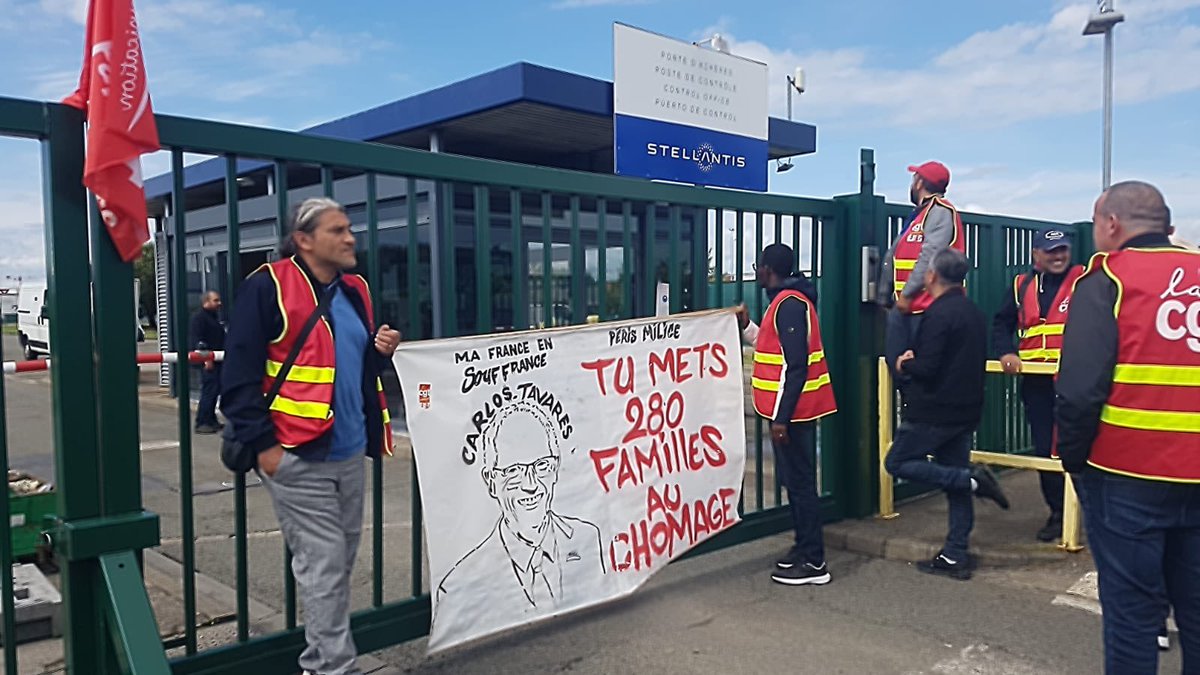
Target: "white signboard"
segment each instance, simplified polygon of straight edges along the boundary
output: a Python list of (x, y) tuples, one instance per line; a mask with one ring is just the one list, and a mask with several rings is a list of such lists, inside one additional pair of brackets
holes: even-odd
[(403, 344), (394, 357), (401, 380), (419, 476), (427, 536), (433, 615), (429, 645), (431, 652), (499, 631), (628, 595), (683, 552), (736, 523), (745, 458), (741, 355), (735, 316), (726, 310), (637, 321)]
[(768, 139), (768, 69), (766, 64), (708, 49), (618, 23), (614, 27), (614, 114), (686, 125), (762, 140)]

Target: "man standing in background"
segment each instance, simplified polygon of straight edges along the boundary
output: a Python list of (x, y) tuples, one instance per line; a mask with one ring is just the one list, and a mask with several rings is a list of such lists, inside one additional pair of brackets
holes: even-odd
[[(1082, 265), (1071, 265), (1071, 235), (1062, 229), (1050, 226), (1035, 233), (1032, 252), (1033, 270), (1015, 277), (1000, 309), (993, 318), (993, 346), (1006, 374), (1020, 374), (1022, 361), (1057, 365), (1060, 358), (1063, 333), (1067, 319), (1071, 294), (1075, 281), (1083, 272)], [(1021, 378), (1021, 393), (1036, 455), (1048, 458), (1052, 456), (1055, 393), (1053, 376), (1048, 375), (1028, 375)], [(1051, 542), (1061, 534), (1064, 497), (1064, 476), (1058, 472), (1041, 471), (1039, 475), (1042, 495), (1051, 512), (1047, 521), (1036, 535), (1038, 541)], [(1019, 346), (1013, 341), (1014, 332), (1020, 340)]]
[[(215, 291), (208, 291), (203, 295), (201, 308), (192, 315), (190, 322), (191, 349), (198, 351), (223, 351), (225, 347), (226, 328), (219, 315), (222, 304), (220, 294)], [(206, 360), (202, 366), (201, 393), (195, 420), (195, 432), (199, 434), (215, 434), (224, 426), (216, 418), (216, 407), (221, 385), (221, 362)]]

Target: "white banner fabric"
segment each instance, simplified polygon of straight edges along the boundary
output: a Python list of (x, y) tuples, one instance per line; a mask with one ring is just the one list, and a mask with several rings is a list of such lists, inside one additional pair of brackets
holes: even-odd
[(628, 595), (671, 560), (736, 522), (745, 462), (745, 431), (741, 350), (735, 315), (724, 310), (635, 321), (401, 344), (395, 355), (417, 464), (426, 529), (433, 610), (429, 651), (437, 651), (492, 633)]

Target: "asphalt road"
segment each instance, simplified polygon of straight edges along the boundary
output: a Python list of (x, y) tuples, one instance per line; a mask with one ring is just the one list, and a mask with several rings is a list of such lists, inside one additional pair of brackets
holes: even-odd
[[(830, 551), (831, 584), (821, 587), (782, 588), (768, 579), (772, 561), (790, 542), (780, 535), (671, 565), (633, 596), (602, 607), (502, 635), (442, 654), (424, 657), (425, 640), (418, 640), (374, 654), (401, 672), (438, 673), (737, 673), (1009, 675), (1090, 674), (1103, 672), (1099, 615), (1054, 602), (1091, 567), (1086, 555), (1048, 566), (981, 570), (968, 582), (924, 575), (908, 564)], [(1177, 646), (1161, 659), (1160, 672), (1169, 673), (1181, 670)]]

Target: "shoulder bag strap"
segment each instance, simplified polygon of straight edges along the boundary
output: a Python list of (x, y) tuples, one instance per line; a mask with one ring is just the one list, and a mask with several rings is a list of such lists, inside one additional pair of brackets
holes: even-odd
[(324, 292), (320, 298), (317, 306), (306, 321), (274, 380), (271, 387), (265, 396), (265, 401), (268, 408), (273, 403), (298, 355), (309, 335), (321, 317), (326, 314), (332, 297), (337, 289), (332, 287)]

